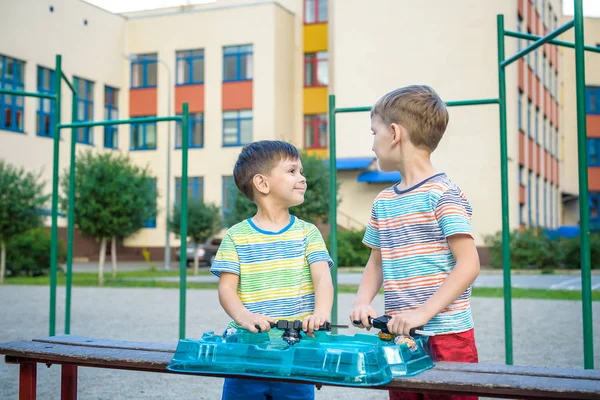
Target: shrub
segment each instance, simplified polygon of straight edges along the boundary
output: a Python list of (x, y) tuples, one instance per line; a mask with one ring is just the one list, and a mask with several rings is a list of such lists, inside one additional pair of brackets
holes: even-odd
[[(511, 264), (511, 269), (551, 269), (559, 267), (557, 256), (557, 247), (540, 228), (532, 228), (521, 231), (516, 230), (512, 232), (510, 240)], [(500, 231), (484, 238), (484, 242), (490, 253), (490, 263), (492, 268), (502, 268), (502, 235)]]
[[(580, 237), (574, 238), (563, 238), (557, 241), (556, 245), (558, 260), (562, 268), (573, 269), (580, 269), (581, 265), (580, 248)], [(600, 269), (600, 234), (592, 234), (590, 237), (591, 269)]]
[[(361, 242), (366, 231), (364, 230), (338, 230), (338, 267), (364, 267), (368, 260), (371, 250)], [(329, 237), (327, 242), (329, 244)]]
[[(49, 231), (43, 228), (36, 228), (15, 236), (7, 242), (7, 274), (10, 276), (33, 276), (48, 275), (50, 264), (51, 235)], [(59, 240), (59, 262), (64, 262), (66, 257), (65, 243)]]

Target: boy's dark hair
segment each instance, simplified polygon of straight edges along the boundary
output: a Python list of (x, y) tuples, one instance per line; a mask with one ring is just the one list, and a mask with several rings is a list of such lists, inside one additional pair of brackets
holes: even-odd
[(290, 159), (295, 160), (301, 158), (299, 151), (294, 145), (283, 141), (271, 140), (262, 140), (244, 146), (236, 162), (233, 173), (236, 186), (249, 200), (254, 201), (253, 180), (254, 176), (258, 174), (267, 174), (282, 160)]

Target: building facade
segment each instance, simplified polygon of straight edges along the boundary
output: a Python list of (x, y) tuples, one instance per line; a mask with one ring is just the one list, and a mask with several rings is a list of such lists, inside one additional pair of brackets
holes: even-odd
[[(95, 120), (180, 114), (183, 101), (189, 103), (191, 116), (189, 146), (189, 196), (219, 205), (225, 214), (231, 210), (233, 165), (242, 145), (261, 139), (284, 139), (315, 155), (328, 158), (328, 94), (335, 94), (338, 107), (369, 106), (390, 89), (409, 84), (429, 84), (447, 101), (497, 97), (496, 14), (504, 14), (506, 29), (542, 35), (556, 28), (564, 18), (560, 0), (491, 0), (484, 5), (475, 0), (404, 2), (389, 0), (370, 2), (355, 0), (220, 0), (205, 4), (115, 15), (79, 0), (56, 0), (51, 6), (30, 0), (0, 4), (0, 86), (30, 91), (53, 92), (54, 56), (62, 53), (64, 72), (77, 88), (78, 120)], [(507, 77), (510, 224), (514, 230), (521, 226), (555, 227), (576, 222), (577, 169), (570, 154), (576, 147), (574, 99), (565, 91), (575, 80), (562, 50), (548, 44), (508, 68)], [(433, 156), (436, 167), (450, 176), (466, 193), (473, 205), (477, 246), (484, 246), (484, 236), (501, 230), (500, 158), (498, 109), (497, 105), (451, 108), (447, 133)], [(122, 244), (119, 254), (140, 259), (143, 248), (160, 260), (165, 245), (166, 211), (180, 200), (181, 126), (167, 123), (83, 129), (77, 131), (78, 151), (127, 152), (135, 163), (149, 166), (157, 181), (158, 217)], [(337, 115), (337, 160), (341, 191), (338, 221), (342, 228), (359, 229), (366, 225), (375, 195), (401, 178), (396, 174), (379, 172), (372, 150), (368, 113)], [(53, 106), (51, 101), (0, 95), (0, 159), (41, 172), (49, 191), (52, 169)], [(78, 239), (77, 257), (97, 258), (95, 244)], [(60, 171), (68, 167), (68, 131), (60, 144)], [(512, 55), (525, 46), (525, 40), (506, 38), (506, 55)], [(70, 98), (64, 96), (61, 121), (70, 121)], [(600, 193), (600, 180), (590, 168), (590, 191)], [(599, 29), (585, 30), (590, 42), (600, 42)], [(588, 81), (598, 62), (588, 55)], [(592, 137), (597, 126), (593, 114), (587, 119)], [(589, 85), (590, 100), (594, 95), (595, 80)], [(176, 248), (180, 242), (171, 234), (171, 244)], [(596, 26), (598, 20), (586, 20), (586, 26)], [(70, 93), (64, 83), (62, 93)]]

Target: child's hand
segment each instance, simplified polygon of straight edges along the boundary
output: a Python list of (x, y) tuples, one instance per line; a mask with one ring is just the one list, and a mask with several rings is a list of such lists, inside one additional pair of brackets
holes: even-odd
[(329, 317), (324, 316), (322, 315), (314, 314), (304, 318), (302, 325), (302, 329), (306, 332), (308, 337), (314, 337), (314, 331), (322, 327), (325, 322), (329, 321)]
[(250, 331), (254, 333), (260, 332), (268, 332), (271, 328), (270, 323), (276, 321), (272, 318), (261, 314), (250, 313), (246, 313), (237, 323), (245, 329)]
[(413, 328), (425, 325), (430, 319), (424, 312), (417, 309), (417, 310), (399, 313), (392, 316), (392, 319), (387, 323), (388, 330), (392, 333), (399, 335), (410, 335), (410, 330)]
[(370, 330), (371, 326), (369, 322), (369, 317), (373, 318), (377, 318), (377, 312), (372, 308), (370, 304), (365, 304), (361, 305), (356, 305), (350, 315), (350, 319), (353, 325)]

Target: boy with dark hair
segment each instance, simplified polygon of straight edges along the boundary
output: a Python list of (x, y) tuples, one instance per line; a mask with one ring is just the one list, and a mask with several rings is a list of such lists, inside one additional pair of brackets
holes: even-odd
[[(254, 332), (270, 330), (270, 323), (276, 320), (303, 320), (303, 330), (310, 335), (329, 320), (333, 301), (333, 287), (329, 269), (333, 264), (320, 233), (314, 225), (290, 215), (289, 208), (303, 203), (307, 184), (302, 172), (302, 164), (299, 152), (293, 145), (280, 141), (258, 141), (244, 147), (234, 167), (234, 178), (236, 185), (243, 194), (257, 205), (256, 215), (231, 227), (225, 235), (211, 268), (211, 272), (220, 278), (218, 294), (221, 305), (232, 319), (228, 327), (228, 333), (240, 328)], [(223, 390), (223, 399), (314, 399), (314, 385), (235, 379), (226, 379)]]

